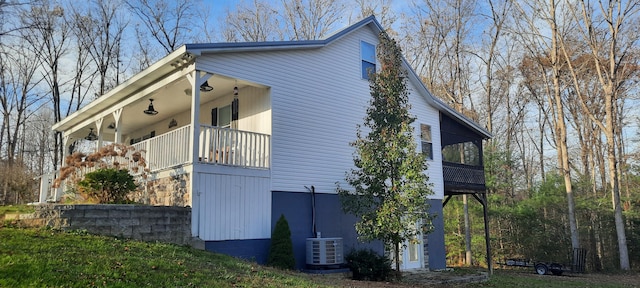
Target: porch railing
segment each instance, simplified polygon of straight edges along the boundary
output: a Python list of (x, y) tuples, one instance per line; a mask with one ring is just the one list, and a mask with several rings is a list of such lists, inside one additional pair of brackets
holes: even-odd
[(200, 163), (218, 164), (223, 165), (268, 169), (270, 166), (270, 154), (271, 146), (270, 135), (258, 133), (218, 127), (206, 125), (200, 125), (200, 140), (199, 159)]
[[(234, 166), (249, 168), (269, 169), (270, 165), (270, 158), (271, 144), (270, 135), (204, 125), (200, 125), (199, 163), (208, 164)], [(191, 125), (187, 125), (161, 135), (133, 144), (135, 151), (130, 151), (123, 157), (117, 155), (106, 161), (120, 163), (121, 167), (126, 166), (132, 175), (138, 176), (141, 172), (138, 160), (134, 160), (137, 156), (132, 153), (138, 152), (145, 160), (149, 171), (153, 172), (190, 163), (189, 154), (190, 149), (189, 144)], [(51, 184), (57, 178), (59, 173), (44, 176), (41, 180), (40, 202), (55, 201), (59, 199), (61, 188), (53, 188)], [(94, 170), (98, 167), (83, 167), (76, 171), (77, 178)]]
[(142, 156), (146, 161), (150, 171), (156, 171), (172, 167), (177, 165), (181, 165), (189, 162), (189, 152), (190, 124), (179, 128), (158, 136), (133, 144), (136, 151), (141, 151)]

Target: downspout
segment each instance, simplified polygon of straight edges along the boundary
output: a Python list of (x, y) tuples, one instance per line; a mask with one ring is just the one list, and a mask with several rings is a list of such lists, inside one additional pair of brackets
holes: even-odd
[(317, 232), (316, 221), (316, 214), (315, 193), (315, 188), (312, 184), (311, 188), (310, 188), (306, 186), (305, 187), (311, 194), (311, 208), (312, 228), (312, 235), (316, 237), (317, 238), (321, 238), (321, 233)]

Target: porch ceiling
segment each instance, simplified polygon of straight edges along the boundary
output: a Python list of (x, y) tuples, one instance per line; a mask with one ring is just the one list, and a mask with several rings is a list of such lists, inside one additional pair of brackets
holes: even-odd
[[(126, 134), (156, 122), (168, 122), (173, 117), (178, 114), (191, 109), (191, 87), (189, 82), (186, 77), (182, 77), (177, 80), (162, 87), (142, 97), (137, 101), (123, 107), (120, 125), (122, 134)], [(205, 92), (200, 91), (200, 103), (205, 103), (232, 92), (235, 85), (236, 81), (223, 76), (213, 75), (208, 81), (209, 85), (215, 88), (213, 91)], [(116, 134), (114, 129), (108, 129), (108, 126), (115, 121), (112, 115), (105, 117), (102, 126), (103, 135), (107, 136)], [(158, 114), (154, 115), (147, 115), (142, 112), (148, 109), (149, 103), (149, 99), (154, 99), (153, 105)], [(237, 83), (238, 87), (242, 88), (241, 83)], [(86, 130), (88, 134), (88, 126)]]

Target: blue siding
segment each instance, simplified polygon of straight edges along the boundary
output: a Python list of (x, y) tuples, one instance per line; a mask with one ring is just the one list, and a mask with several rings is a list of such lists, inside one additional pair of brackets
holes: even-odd
[[(293, 246), (297, 269), (304, 269), (306, 264), (306, 238), (314, 237), (313, 233), (312, 224), (311, 193), (305, 192), (272, 192), (272, 231), (278, 218), (283, 214), (287, 220), (291, 230)], [(335, 194), (328, 194), (316, 193), (316, 227), (318, 232), (320, 232), (322, 237), (343, 237), (344, 251), (345, 255), (353, 249), (370, 248), (381, 254), (383, 253), (383, 244), (378, 241), (367, 243), (362, 243), (357, 240), (357, 234), (354, 227), (356, 221), (356, 217), (343, 213), (341, 207), (339, 196)]]
[(213, 252), (219, 253), (252, 261), (254, 261), (260, 264), (265, 264), (267, 260), (270, 243), (270, 239), (252, 239), (248, 240), (237, 240), (215, 241), (205, 241), (205, 250)]
[[(297, 269), (306, 269), (306, 238), (313, 237), (311, 213), (311, 194), (307, 192), (272, 192), (272, 230), (281, 214), (285, 215), (290, 227)], [(343, 213), (341, 207), (338, 195), (316, 193), (316, 226), (322, 237), (342, 237), (344, 241), (344, 251), (345, 255), (353, 249), (371, 248), (381, 254), (384, 252), (383, 244), (379, 241), (364, 243), (358, 241), (354, 225), (357, 219), (353, 216)], [(248, 240), (205, 241), (205, 250), (224, 254), (256, 262), (260, 264), (265, 264), (269, 254), (270, 239), (252, 239)], [(429, 258), (428, 268), (433, 269), (446, 269), (446, 257), (444, 237), (444, 225), (442, 215), (442, 201), (438, 199), (432, 199), (430, 213), (438, 215), (433, 219), (434, 231), (428, 235), (427, 246)]]
[(432, 222), (434, 226), (434, 231), (427, 236), (427, 246), (429, 258), (429, 269), (433, 270), (446, 268), (446, 258), (444, 234), (443, 208), (442, 204), (442, 200), (438, 199), (430, 199), (430, 213), (436, 215)]

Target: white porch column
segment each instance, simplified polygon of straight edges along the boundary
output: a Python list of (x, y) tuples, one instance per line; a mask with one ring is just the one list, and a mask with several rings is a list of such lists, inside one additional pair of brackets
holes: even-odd
[(199, 137), (200, 133), (199, 121), (200, 117), (200, 86), (212, 76), (212, 74), (202, 72), (198, 70), (196, 70), (186, 75), (191, 85), (191, 117), (190, 121), (191, 125), (191, 136), (189, 142), (191, 148), (189, 154), (192, 164), (192, 169), (190, 185), (192, 206), (192, 224), (191, 229), (193, 237), (200, 237), (200, 233), (199, 229), (200, 225), (201, 208), (201, 198), (200, 175), (197, 164), (199, 159), (200, 143)]
[(191, 148), (189, 155), (192, 163), (194, 164), (198, 162), (199, 152), (199, 142), (200, 130), (199, 126), (200, 110), (200, 86), (213, 75), (199, 70), (195, 70), (194, 72), (187, 74), (187, 78), (191, 85), (192, 94), (191, 97), (191, 116), (190, 120), (191, 126), (191, 135), (189, 143)]
[(65, 160), (69, 153), (69, 147), (68, 147), (70, 140), (70, 135), (68, 135), (65, 133), (63, 133), (62, 142), (63, 140), (62, 147), (63, 145), (62, 161), (62, 165), (60, 166), (64, 166), (65, 164)]
[(120, 127), (120, 122), (123, 109), (124, 108), (119, 108), (119, 109), (115, 111), (112, 113), (115, 120), (115, 137), (114, 142), (117, 143), (122, 143), (123, 139), (122, 140), (122, 135)]
[[(68, 156), (69, 152), (68, 153), (69, 148), (68, 146), (70, 142), (71, 138), (66, 132), (63, 132), (62, 143), (63, 148), (62, 163), (61, 167), (65, 167), (66, 157)], [(55, 189), (53, 199), (56, 203), (60, 200), (62, 195), (65, 188), (65, 184), (63, 180), (59, 188), (51, 188), (51, 185), (48, 185), (49, 189)], [(54, 171), (54, 175), (50, 175), (47, 180), (47, 184), (51, 184), (56, 178), (60, 176), (59, 171)], [(44, 195), (45, 202), (48, 195)], [(48, 190), (44, 194), (48, 194)], [(43, 192), (45, 191), (41, 191), (41, 193)], [(41, 198), (43, 197), (41, 194)]]
[(53, 173), (49, 173), (41, 176), (40, 181), (40, 186), (39, 203), (42, 204), (46, 203), (47, 197), (49, 192), (51, 188), (51, 184), (53, 180), (53, 175), (56, 175)]
[(100, 149), (102, 146), (103, 140), (102, 125), (104, 118), (99, 118), (99, 119), (95, 121), (96, 129), (98, 137), (97, 143), (96, 146), (96, 151)]

